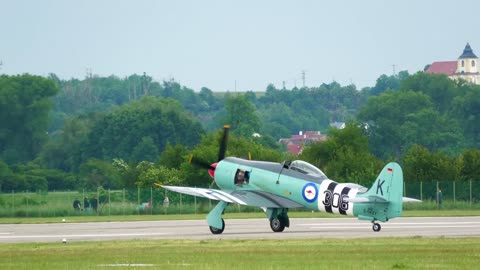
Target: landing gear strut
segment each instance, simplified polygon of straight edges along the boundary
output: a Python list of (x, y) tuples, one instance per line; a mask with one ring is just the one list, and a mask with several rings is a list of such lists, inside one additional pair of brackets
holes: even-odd
[(215, 208), (211, 210), (209, 214), (207, 216), (207, 220), (209, 227), (210, 230), (212, 234), (222, 234), (225, 228), (225, 223), (222, 217), (221, 217), (223, 213), (225, 208), (227, 207), (228, 203), (224, 202), (225, 201), (220, 201)]
[(373, 225), (372, 229), (373, 229), (374, 232), (379, 232), (381, 229), (381, 225), (378, 223), (374, 222)]

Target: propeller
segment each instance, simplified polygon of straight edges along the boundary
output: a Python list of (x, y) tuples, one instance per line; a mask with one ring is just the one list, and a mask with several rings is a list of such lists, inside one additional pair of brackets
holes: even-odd
[(192, 155), (190, 156), (189, 161), (190, 163), (200, 167), (203, 168), (208, 169), (208, 173), (213, 179), (212, 184), (211, 182), (210, 188), (212, 187), (215, 182), (214, 178), (214, 174), (216, 167), (218, 163), (219, 162), (225, 158), (226, 151), (227, 149), (228, 135), (230, 127), (229, 125), (224, 125), (224, 128), (222, 137), (220, 142), (218, 155), (217, 162), (216, 162), (212, 164), (206, 161), (199, 159), (196, 158)]

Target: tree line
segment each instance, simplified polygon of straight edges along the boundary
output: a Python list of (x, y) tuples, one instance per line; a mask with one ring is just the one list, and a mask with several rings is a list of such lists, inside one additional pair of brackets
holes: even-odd
[[(281, 161), (285, 159), (303, 159), (319, 167), (333, 180), (355, 182), (371, 182), (386, 161), (396, 160), (403, 165), (406, 181), (451, 180), (476, 180), (480, 166), (479, 142), (480, 130), (480, 88), (462, 81), (454, 81), (442, 75), (425, 74), (421, 72), (411, 75), (404, 71), (394, 76), (381, 75), (374, 86), (358, 89), (353, 85), (342, 86), (335, 82), (314, 87), (278, 89), (273, 85), (267, 86), (266, 91), (238, 93), (215, 93), (205, 87), (196, 92), (174, 81), (155, 82), (150, 76), (133, 75), (125, 78), (89, 76), (83, 80), (61, 80), (53, 74), (46, 78), (32, 75), (0, 76), (0, 184), (0, 191), (19, 190), (54, 190), (84, 188), (115, 188), (151, 185), (155, 181), (185, 185), (208, 186), (212, 182), (205, 171), (188, 164), (188, 157), (192, 154), (204, 160), (215, 162), (221, 126), (226, 123), (232, 124), (232, 134), (227, 154), (261, 160)], [(320, 130), (328, 133), (329, 141), (308, 146), (299, 157), (288, 155), (277, 142), (279, 138), (287, 137), (301, 130)], [(329, 129), (329, 123), (334, 121), (348, 122), (347, 128), (341, 130)], [(259, 133), (261, 137), (252, 137), (252, 133)]]

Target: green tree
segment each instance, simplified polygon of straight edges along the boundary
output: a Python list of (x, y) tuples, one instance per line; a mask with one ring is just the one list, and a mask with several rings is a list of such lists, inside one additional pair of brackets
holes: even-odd
[(408, 150), (402, 158), (402, 165), (404, 173), (404, 178), (405, 182), (418, 182), (423, 181), (432, 180), (432, 176), (430, 174), (432, 164), (431, 161), (431, 153), (427, 148), (420, 145), (414, 144)]
[(157, 160), (159, 155), (158, 149), (154, 142), (152, 138), (148, 136), (144, 137), (143, 137), (141, 141), (133, 148), (131, 159), (133, 161), (148, 161), (153, 162)]
[(366, 106), (362, 108), (358, 116), (358, 120), (368, 124), (369, 138), (371, 148), (377, 156), (384, 157), (394, 156), (399, 159), (405, 150), (415, 143), (430, 147), (434, 150), (442, 149), (451, 152), (455, 152), (463, 141), (463, 137), (457, 123), (454, 120), (446, 118), (435, 109), (429, 97), (421, 92), (407, 91), (388, 91), (379, 96), (370, 98)]
[(168, 168), (161, 166), (153, 166), (148, 169), (143, 171), (139, 176), (137, 184), (141, 187), (153, 187), (157, 183), (164, 185), (182, 185), (184, 181), (184, 177), (183, 173), (179, 170), (174, 168)]
[(379, 77), (376, 81), (376, 82), (375, 86), (369, 89), (369, 94), (372, 95), (377, 96), (379, 95), (387, 90), (398, 90), (402, 81), (403, 81), (409, 77), (409, 75), (408, 71), (400, 71), (398, 75), (394, 75), (388, 76), (384, 74)]
[(451, 103), (455, 96), (459, 94), (455, 85), (455, 81), (452, 80), (445, 75), (433, 74), (429, 74), (422, 72), (417, 72), (417, 73), (403, 80), (401, 84), (400, 89), (405, 90), (409, 90), (423, 93), (429, 96), (435, 109), (442, 113), (446, 112), (450, 109)]
[(161, 154), (159, 160), (159, 165), (168, 168), (174, 168), (178, 169), (185, 160), (186, 156), (189, 156), (188, 149), (182, 145), (178, 144), (177, 143), (174, 147), (168, 143), (167, 144), (165, 148), (165, 149)]
[(330, 178), (340, 182), (353, 182), (368, 186), (375, 178), (382, 168), (382, 162), (369, 153), (368, 148), (368, 140), (362, 127), (355, 123), (348, 123), (344, 129), (331, 129), (327, 140), (326, 141), (310, 145), (305, 148), (299, 158), (306, 161), (322, 169), (326, 175)]
[[(155, 146), (158, 152), (162, 152), (168, 142), (181, 144), (189, 146), (195, 145), (203, 131), (200, 124), (190, 115), (184, 111), (180, 104), (170, 99), (163, 99), (152, 97), (145, 97), (143, 99), (129, 103), (109, 113), (102, 119), (96, 122), (88, 135), (88, 139), (82, 149), (84, 157), (93, 157), (105, 160), (110, 160), (114, 158), (119, 158), (138, 162), (142, 160), (132, 160), (132, 154), (135, 148), (143, 137), (149, 137), (154, 141), (149, 143), (151, 147)], [(150, 154), (155, 153), (155, 149)]]
[(45, 144), (36, 161), (42, 166), (48, 168), (61, 170), (67, 172), (78, 172), (79, 167), (82, 162), (82, 155), (81, 150), (84, 145), (88, 135), (94, 122), (101, 118), (101, 114), (96, 114), (92, 113), (84, 116), (73, 117), (66, 119), (62, 129), (51, 135), (51, 139)]
[(480, 179), (480, 150), (478, 149), (468, 149), (463, 152), (461, 156), (463, 161), (463, 166), (461, 170), (461, 175), (464, 180), (471, 181), (479, 181)]
[(4, 160), (7, 164), (13, 164), (19, 162), (26, 162), (34, 159), (47, 139), (47, 130), (49, 122), (48, 114), (52, 107), (51, 97), (57, 93), (58, 89), (53, 81), (38, 76), (26, 75), (8, 76), (4, 75), (0, 76), (0, 158)]
[(14, 189), (14, 183), (12, 183), (12, 172), (8, 165), (4, 162), (0, 160), (0, 191), (12, 191), (10, 190)]
[(462, 87), (465, 88), (466, 95), (458, 96), (454, 99), (452, 107), (452, 118), (457, 119), (461, 125), (466, 137), (468, 143), (471, 147), (480, 148), (480, 86), (475, 86), (467, 85)]
[(120, 176), (114, 166), (110, 163), (102, 160), (94, 159), (90, 159), (83, 163), (80, 167), (79, 178), (80, 182), (80, 186), (86, 189), (91, 190), (97, 190), (97, 188), (102, 187), (108, 189), (114, 189), (124, 187), (120, 185)]
[(229, 123), (232, 127), (232, 131), (239, 135), (250, 138), (254, 132), (258, 132), (260, 128), (260, 121), (256, 113), (256, 109), (254, 105), (248, 100), (246, 95), (240, 95), (236, 96), (229, 97), (225, 102), (225, 107), (227, 115), (224, 123)]

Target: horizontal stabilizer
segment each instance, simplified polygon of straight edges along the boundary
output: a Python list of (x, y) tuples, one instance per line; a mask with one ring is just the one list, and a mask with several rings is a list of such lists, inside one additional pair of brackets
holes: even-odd
[(365, 187), (358, 184), (352, 183), (344, 183), (345, 186), (352, 189), (358, 189), (359, 192), (366, 192), (368, 189)]
[[(382, 198), (382, 197), (371, 195), (372, 196), (364, 197), (348, 198), (344, 198), (345, 201), (355, 203), (361, 203), (374, 202), (378, 202), (382, 203), (383, 202), (389, 202)], [(402, 200), (403, 203), (415, 203), (422, 202), (421, 200), (415, 199), (413, 198), (403, 197)]]
[(383, 203), (387, 203), (388, 201), (384, 198), (380, 196), (374, 195), (369, 195), (368, 197), (364, 197), (348, 198), (344, 198), (344, 200), (349, 202), (356, 203), (365, 203), (370, 202)]
[(371, 195), (367, 197), (345, 198), (344, 199), (345, 201), (355, 203), (363, 203), (372, 202), (383, 203), (387, 203), (388, 201), (382, 197), (374, 195)]
[(402, 200), (403, 203), (407, 203), (414, 202), (412, 203), (421, 202), (423, 201), (417, 199), (405, 197), (403, 197)]
[(350, 198), (346, 197), (345, 196), (344, 201), (348, 202), (357, 203), (364, 203), (369, 202), (369, 199), (366, 197), (362, 197)]

